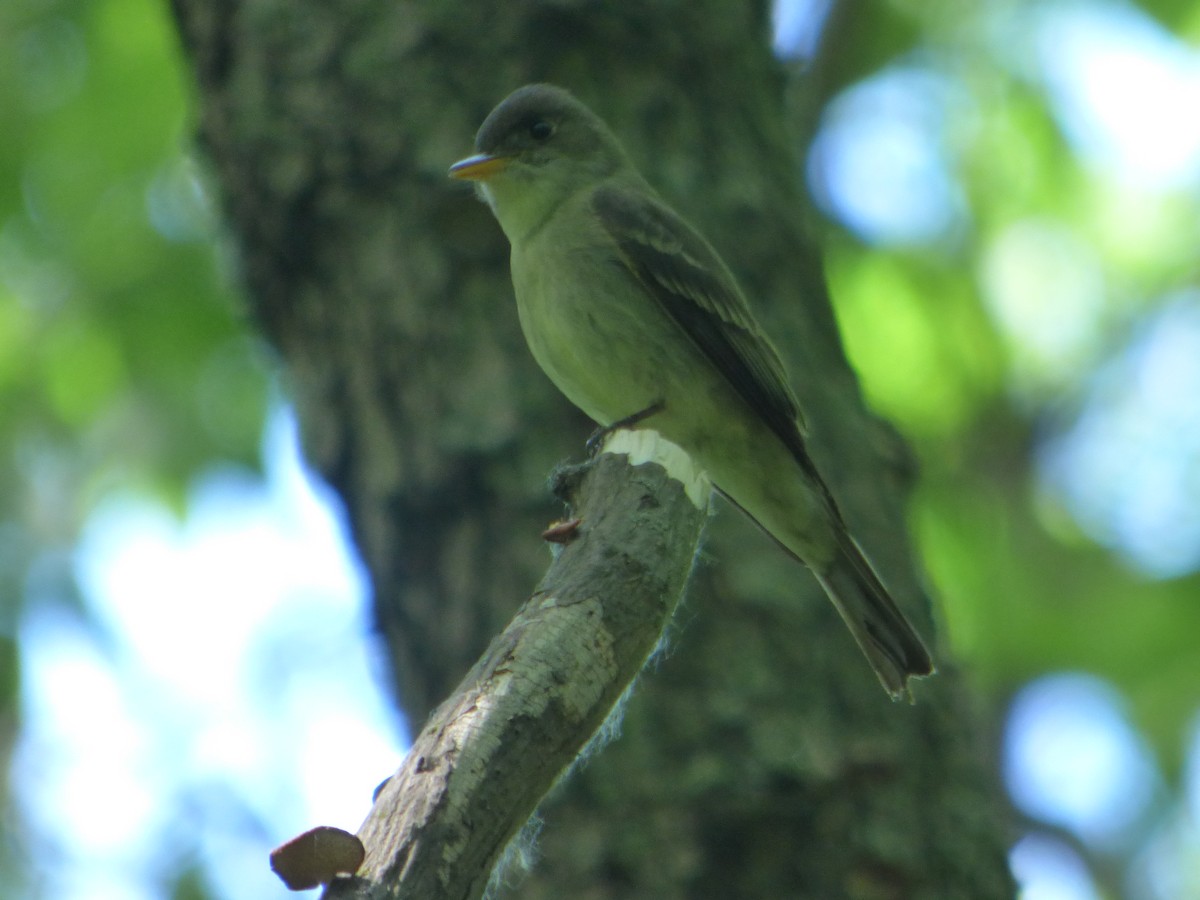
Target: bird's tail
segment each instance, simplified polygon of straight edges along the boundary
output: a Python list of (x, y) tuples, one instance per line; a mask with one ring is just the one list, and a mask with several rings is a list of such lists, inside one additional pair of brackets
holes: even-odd
[(850, 535), (843, 531), (838, 537), (838, 550), (831, 565), (815, 574), (842, 617), (885, 688), (893, 698), (910, 697), (907, 682), (910, 677), (930, 675), (934, 670), (932, 659), (920, 637), (899, 609), (860, 548)]

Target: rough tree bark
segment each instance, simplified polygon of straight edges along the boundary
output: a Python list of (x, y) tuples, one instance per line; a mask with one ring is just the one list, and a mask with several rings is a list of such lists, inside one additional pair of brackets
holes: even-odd
[[(767, 4), (719, 0), (655, 0), (627, 5), (555, 0), (517, 4), (290, 0), (172, 0), (198, 85), (198, 129), (242, 264), (252, 318), (281, 356), (297, 404), (309, 459), (342, 497), (373, 585), (376, 620), (390, 648), (396, 695), (415, 727), (445, 697), (540, 577), (546, 559), (537, 534), (556, 511), (542, 485), (552, 464), (577, 453), (590, 428), (536, 370), (518, 333), (502, 236), (485, 209), (444, 177), (493, 103), (524, 82), (549, 79), (572, 89), (613, 126), (649, 179), (704, 230), (734, 268), (784, 354), (810, 414), (817, 455), (861, 540), (922, 631), (934, 633), (903, 528), (903, 501), (912, 466), (892, 432), (865, 412), (836, 333), (815, 249), (805, 234), (801, 148), (785, 123), (787, 77), (769, 51)], [(676, 620), (672, 654), (641, 685), (626, 712), (623, 737), (575, 777), (546, 809), (541, 861), (519, 890), (522, 897), (999, 898), (1013, 894), (1005, 862), (1006, 817), (961, 679), (942, 654), (942, 674), (919, 689), (916, 707), (889, 704), (812, 578), (727, 509), (712, 522), (703, 565)]]
[(430, 900), (479, 900), (499, 859), (563, 773), (608, 741), (618, 726), (620, 704), (664, 632), (683, 593), (709, 506), (711, 484), (685, 453), (651, 431), (613, 433), (594, 462), (562, 470), (555, 476), (556, 493), (569, 503), (575, 516), (558, 531), (561, 549), (541, 583), (452, 694), (435, 710), (395, 775), (378, 791), (375, 803), (360, 832), (366, 859), (347, 862), (357, 877), (336, 879), (324, 896), (330, 900)]

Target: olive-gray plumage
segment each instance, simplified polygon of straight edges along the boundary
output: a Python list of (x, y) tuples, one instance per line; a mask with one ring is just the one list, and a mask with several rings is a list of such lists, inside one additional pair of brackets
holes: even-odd
[(452, 166), (451, 175), (474, 180), (511, 243), (512, 274), (522, 328), (536, 361), (570, 400), (603, 426), (659, 404), (661, 408), (644, 422), (687, 451), (721, 491), (817, 576), (891, 696), (906, 695), (908, 678), (933, 672), (930, 656), (850, 535), (834, 500), (806, 450), (802, 412), (778, 354), (761, 331), (731, 273), (707, 241), (667, 205), (640, 176), (607, 126), (569, 93), (551, 85), (529, 85), (508, 96), (485, 120), (476, 137), (477, 154)]

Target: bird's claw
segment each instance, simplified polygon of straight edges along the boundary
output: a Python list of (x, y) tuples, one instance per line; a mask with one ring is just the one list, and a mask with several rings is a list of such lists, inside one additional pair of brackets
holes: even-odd
[(613, 433), (619, 430), (633, 427), (648, 418), (661, 412), (665, 409), (665, 401), (658, 400), (643, 409), (610, 424), (596, 429), (588, 439), (585, 445), (588, 458), (594, 458), (599, 452), (606, 438)]

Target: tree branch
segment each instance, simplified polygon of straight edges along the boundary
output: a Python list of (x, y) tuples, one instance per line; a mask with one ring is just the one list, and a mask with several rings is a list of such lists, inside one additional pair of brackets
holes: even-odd
[(651, 431), (620, 431), (611, 436), (596, 461), (557, 474), (555, 490), (569, 500), (581, 522), (573, 539), (557, 554), (542, 583), (422, 730), (397, 773), (386, 783), (358, 834), (366, 847), (366, 858), (355, 877), (336, 879), (324, 894), (327, 900), (357, 898), (476, 898), (482, 895), (501, 853), (610, 714), (660, 639), (683, 591), (706, 515), (710, 486), (684, 453)]

